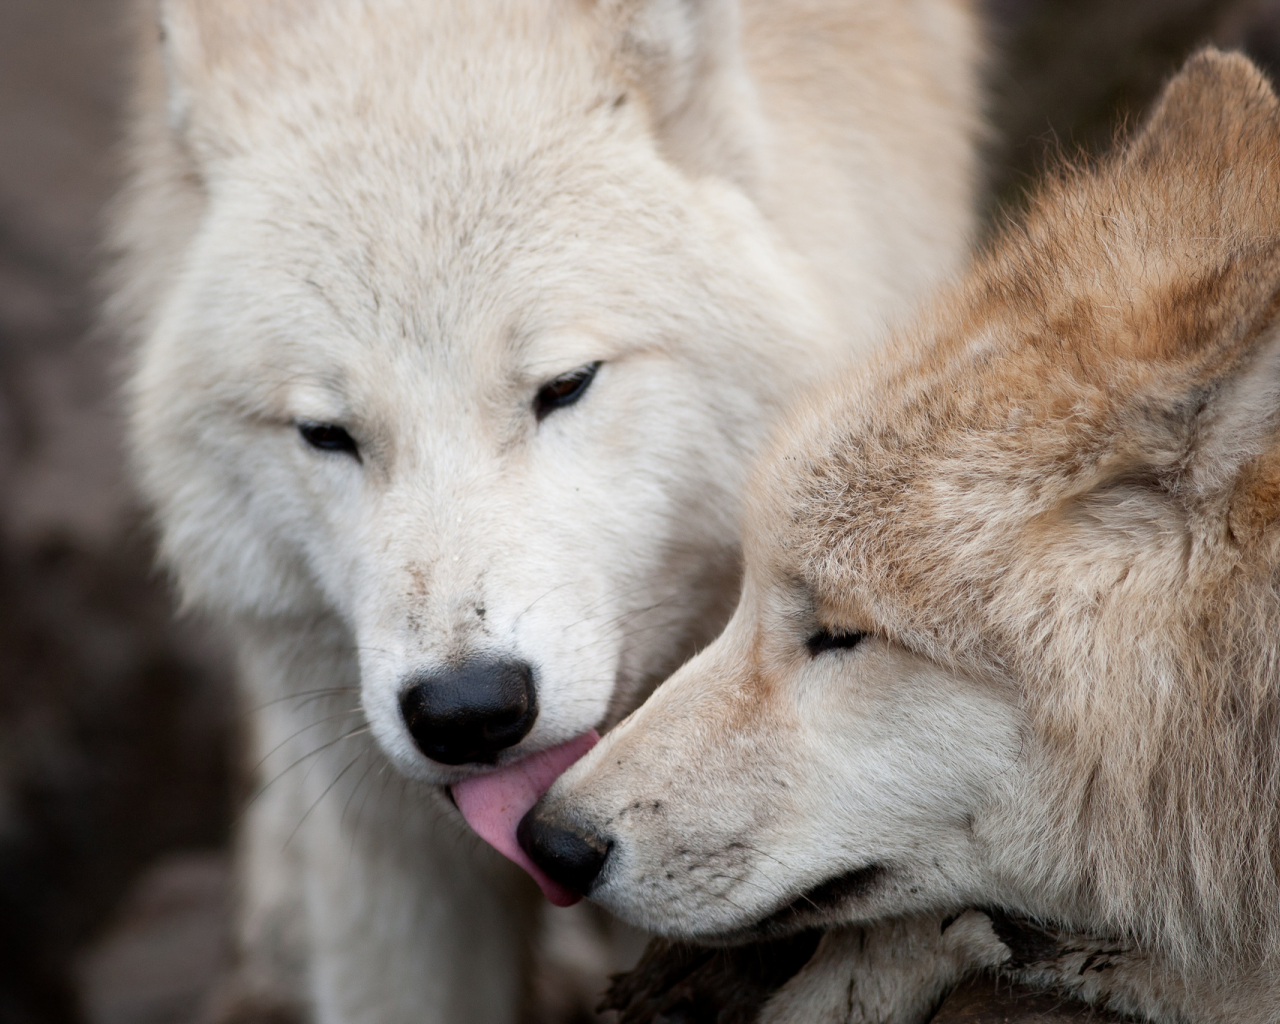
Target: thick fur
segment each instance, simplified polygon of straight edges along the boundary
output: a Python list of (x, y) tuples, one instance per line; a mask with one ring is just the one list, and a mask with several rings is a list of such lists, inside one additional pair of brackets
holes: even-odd
[[(631, 921), (669, 935), (735, 941), (824, 923), (850, 927), (934, 915), (934, 942), (952, 913), (984, 908), (993, 927), (970, 934), (969, 966), (1002, 964), (1020, 976), (1153, 1021), (1260, 1022), (1280, 1020), (1280, 173), (1280, 104), (1264, 77), (1242, 57), (1208, 51), (1188, 62), (1135, 139), (1097, 169), (1063, 170), (959, 288), (947, 293), (875, 368), (856, 372), (801, 407), (756, 475), (746, 529), (744, 599), (724, 633), (555, 786), (542, 806), (600, 831), (613, 845), (592, 897)], [(920, 956), (906, 953), (898, 991), (868, 1011), (839, 996), (889, 986), (884, 976), (814, 964), (777, 995), (762, 1020), (922, 1021)], [(935, 991), (955, 976), (956, 959), (938, 955)]]
[[(512, 1021), (525, 995), (537, 906), (528, 880), (467, 832), (442, 789), (469, 772), (428, 762), (411, 743), (396, 702), (407, 678), (485, 654), (525, 659), (537, 674), (539, 720), (509, 761), (615, 721), (727, 619), (738, 583), (738, 513), (745, 468), (787, 393), (834, 362), (870, 348), (883, 324), (963, 257), (974, 206), (978, 39), (963, 1), (682, 0), (165, 0), (148, 22), (131, 150), (134, 177), (118, 209), (116, 314), (138, 341), (131, 391), (135, 460), (185, 600), (226, 620), (238, 649), (265, 792), (251, 807), (242, 842), (246, 1005), (312, 1006), (323, 1021)], [(533, 397), (545, 382), (594, 361), (603, 365), (584, 399), (538, 422)], [(361, 457), (307, 448), (299, 423), (339, 423), (354, 437)]]

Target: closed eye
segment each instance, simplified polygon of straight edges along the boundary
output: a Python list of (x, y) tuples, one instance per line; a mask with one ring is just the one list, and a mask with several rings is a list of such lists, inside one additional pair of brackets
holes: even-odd
[(298, 427), (300, 435), (312, 447), (319, 450), (337, 452), (350, 455), (358, 461), (362, 461), (358, 447), (354, 439), (346, 429), (336, 424), (311, 422), (299, 422)]
[(865, 638), (866, 634), (861, 632), (833, 632), (823, 628), (806, 639), (806, 646), (811, 656), (815, 657), (828, 651), (855, 647)]
[(599, 360), (553, 379), (540, 388), (534, 400), (534, 410), (536, 418), (540, 421), (553, 411), (573, 404), (580, 400), (591, 384), (601, 364)]

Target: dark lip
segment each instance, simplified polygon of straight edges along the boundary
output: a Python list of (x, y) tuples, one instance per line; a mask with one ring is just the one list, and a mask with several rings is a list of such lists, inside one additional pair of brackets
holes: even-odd
[(752, 923), (732, 931), (711, 935), (698, 935), (692, 939), (697, 943), (720, 946), (735, 946), (790, 936), (822, 924), (828, 924), (827, 915), (851, 901), (864, 898), (874, 889), (888, 872), (883, 865), (872, 863), (834, 876), (805, 891)]

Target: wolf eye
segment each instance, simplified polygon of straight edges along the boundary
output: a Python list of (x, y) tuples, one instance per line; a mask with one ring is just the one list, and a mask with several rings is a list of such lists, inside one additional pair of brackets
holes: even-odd
[(540, 421), (553, 411), (573, 404), (579, 400), (589, 387), (601, 365), (601, 361), (596, 361), (552, 380), (540, 388), (534, 400), (535, 417)]
[(806, 646), (811, 656), (815, 657), (827, 651), (838, 649), (846, 649), (856, 647), (864, 638), (866, 634), (859, 632), (833, 632), (823, 629), (810, 636), (806, 642)]
[(321, 450), (339, 452), (351, 455), (361, 462), (357, 444), (347, 430), (335, 424), (304, 422), (298, 424), (299, 431), (304, 440), (312, 447)]

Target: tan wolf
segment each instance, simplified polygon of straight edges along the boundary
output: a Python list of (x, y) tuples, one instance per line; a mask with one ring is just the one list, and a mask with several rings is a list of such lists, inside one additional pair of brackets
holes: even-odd
[(922, 1022), (950, 983), (975, 965), (995, 966), (1154, 1022), (1280, 1021), (1280, 102), (1246, 58), (1207, 51), (1186, 64), (1135, 139), (1095, 169), (1065, 169), (1042, 189), (1025, 217), (884, 356), (801, 404), (754, 475), (744, 519), (745, 581), (741, 603), (723, 634), (560, 779), (520, 828), (542, 868), (635, 924), (670, 935), (728, 942), (833, 925), (812, 961), (771, 999), (762, 1021)]
[[(528, 878), (469, 832), (447, 788), (536, 756), (565, 762), (722, 627), (737, 596), (741, 483), (774, 413), (794, 387), (873, 344), (884, 323), (963, 259), (974, 221), (980, 41), (966, 0), (478, 0), (163, 0), (148, 19), (130, 154), (133, 175), (117, 212), (116, 312), (137, 344), (130, 395), (136, 465), (185, 601), (226, 621), (236, 650), (265, 791), (251, 806), (241, 842), (243, 999), (336, 1021), (512, 1022), (526, 999), (540, 901)], [(502, 785), (470, 787), (465, 805), (479, 822), (506, 806)]]

